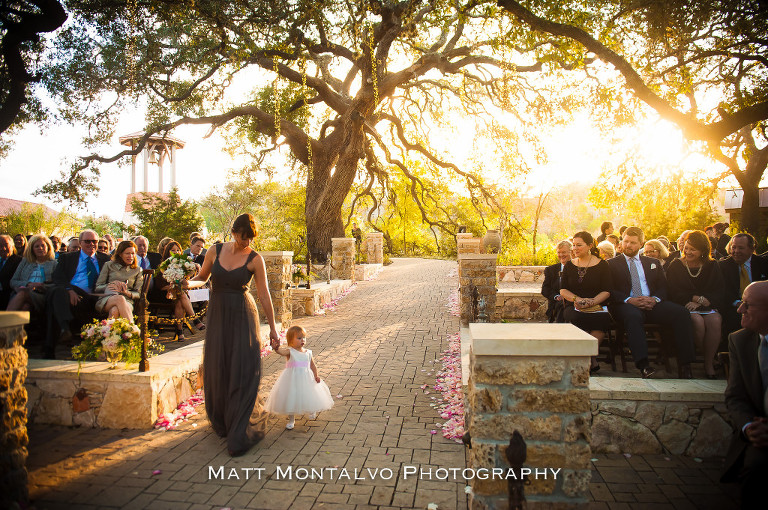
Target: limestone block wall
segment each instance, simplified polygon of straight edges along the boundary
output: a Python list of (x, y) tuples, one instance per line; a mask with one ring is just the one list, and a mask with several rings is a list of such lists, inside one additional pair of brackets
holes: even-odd
[(365, 245), (367, 253), (367, 260), (368, 264), (383, 264), (383, 233), (379, 232), (373, 232), (365, 234)]
[(333, 262), (332, 277), (334, 279), (355, 281), (355, 238), (332, 238), (332, 258)]
[[(476, 469), (510, 468), (504, 453), (511, 436), (517, 429), (527, 443), (527, 459), (522, 466), (545, 471), (546, 476), (530, 477), (531, 484), (525, 486), (528, 509), (543, 508), (587, 508), (588, 485), (590, 480), (591, 436), (590, 424), (589, 357), (597, 353), (597, 344), (594, 338), (569, 324), (470, 324), (470, 371), (465, 419), (472, 443), (469, 453), (469, 467)], [(471, 509), (508, 509), (507, 481), (502, 479), (472, 479)], [(551, 470), (559, 470), (555, 476)]]
[[(291, 282), (291, 268), (293, 256), (293, 252), (287, 251), (278, 251), (276, 252), (259, 252), (265, 262), (268, 284), (276, 322), (282, 324), (283, 328), (289, 328), (292, 318), (292, 301), (290, 284)], [(255, 286), (252, 285), (251, 291), (255, 299), (258, 301)], [(262, 315), (264, 311), (260, 304), (260, 312)]]
[(535, 282), (542, 283), (544, 279), (544, 271), (547, 266), (497, 266), (497, 276), (499, 282)]
[(27, 392), (24, 385), (27, 374), (28, 357), (24, 345), (26, 341), (26, 334), (23, 326), (29, 322), (29, 312), (0, 312), (0, 508), (12, 508), (18, 504), (22, 508), (26, 507), (29, 499), (27, 484), (28, 480), (26, 466), (28, 438), (27, 431), (27, 416), (26, 412)]
[(464, 254), (459, 261), (459, 276), (461, 321), (464, 326), (470, 322), (472, 314), (472, 288), (476, 286), (478, 293), (478, 303), (482, 297), (485, 301), (485, 308), (489, 321), (497, 320), (496, 309), (496, 268), (497, 254)]
[(292, 296), (293, 304), (293, 316), (296, 317), (317, 315), (322, 311), (324, 306), (341, 296), (341, 294), (351, 286), (352, 282), (348, 280), (333, 280), (330, 286), (324, 282), (320, 282), (313, 284), (311, 289), (301, 288), (294, 288)]
[(457, 236), (457, 254), (459, 258), (464, 254), (478, 254), (482, 253), (482, 238), (474, 237), (473, 233), (459, 233)]
[(496, 299), (496, 314), (499, 320), (520, 320), (538, 322), (547, 322), (546, 312), (547, 306), (547, 299), (539, 293), (532, 292), (499, 290)]

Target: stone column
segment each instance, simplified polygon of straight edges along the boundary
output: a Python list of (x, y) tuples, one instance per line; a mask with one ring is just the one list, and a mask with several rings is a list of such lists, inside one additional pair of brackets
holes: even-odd
[[(469, 463), (472, 468), (502, 468), (506, 476), (510, 467), (504, 454), (513, 433), (518, 430), (527, 444), (527, 458), (522, 467), (531, 468), (530, 485), (524, 486), (528, 509), (559, 508), (587, 508), (591, 450), (589, 375), (590, 356), (597, 354), (597, 342), (593, 337), (569, 324), (471, 324), (470, 375), (465, 420), (472, 442)], [(470, 481), (473, 489), (470, 505), (472, 509), (508, 509), (507, 480), (499, 478), (475, 479)]]
[[(290, 326), (292, 319), (292, 299), (290, 286), (291, 280), (291, 269), (293, 252), (289, 251), (277, 251), (273, 252), (259, 252), (265, 262), (268, 285), (275, 315), (275, 321), (281, 323), (284, 329)], [(255, 288), (250, 289), (257, 299)]]
[(344, 280), (355, 280), (355, 238), (332, 238), (332, 259), (333, 263), (332, 274), (332, 278)]
[(459, 261), (460, 306), (461, 314), (461, 321), (464, 326), (472, 320), (472, 288), (476, 286), (478, 293), (478, 304), (482, 298), (485, 302), (485, 311), (488, 322), (497, 321), (496, 306), (496, 270), (497, 254), (464, 254)]
[(366, 245), (368, 258), (367, 260), (369, 264), (383, 264), (383, 234), (379, 232), (374, 232), (366, 234)]
[(28, 453), (27, 416), (26, 406), (27, 400), (27, 392), (24, 386), (27, 373), (28, 356), (25, 348), (26, 334), (23, 326), (29, 322), (29, 312), (0, 312), (0, 444), (2, 448), (0, 455), (0, 508), (26, 507), (28, 502), (27, 471), (25, 465)]

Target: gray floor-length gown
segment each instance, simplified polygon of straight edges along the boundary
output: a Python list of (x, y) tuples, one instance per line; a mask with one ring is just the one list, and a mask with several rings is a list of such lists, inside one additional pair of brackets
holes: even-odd
[(259, 317), (255, 301), (248, 291), (248, 284), (254, 274), (246, 267), (257, 254), (252, 252), (244, 265), (229, 271), (222, 267), (219, 261), (222, 244), (216, 246), (217, 254), (211, 270), (212, 288), (208, 305), (206, 337), (204, 347), (203, 374), (206, 412), (213, 429), (219, 436), (227, 438), (227, 445), (230, 452), (244, 452), (263, 436), (265, 414), (259, 409), (254, 410), (257, 399), (261, 373)]

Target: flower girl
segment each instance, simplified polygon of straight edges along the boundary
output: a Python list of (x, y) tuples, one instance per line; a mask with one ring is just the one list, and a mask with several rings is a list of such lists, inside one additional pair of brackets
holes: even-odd
[(279, 414), (287, 414), (289, 419), (285, 429), (293, 429), (295, 425), (295, 415), (308, 413), (310, 419), (316, 419), (317, 412), (330, 409), (334, 404), (329, 388), (320, 378), (310, 350), (304, 349), (306, 341), (306, 332), (301, 326), (291, 326), (286, 333), (287, 346), (280, 346), (275, 352), (287, 358), (286, 367), (279, 377), (272, 389), (265, 405), (265, 410)]

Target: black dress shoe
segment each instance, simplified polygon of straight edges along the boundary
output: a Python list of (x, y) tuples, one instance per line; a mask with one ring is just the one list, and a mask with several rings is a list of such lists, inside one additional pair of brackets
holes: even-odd
[(693, 379), (692, 371), (690, 365), (688, 364), (684, 364), (686, 365), (681, 365), (679, 368), (679, 378), (682, 379)]
[(649, 366), (642, 368), (641, 371), (641, 375), (643, 379), (647, 379), (651, 378), (652, 375), (655, 374), (655, 369)]

